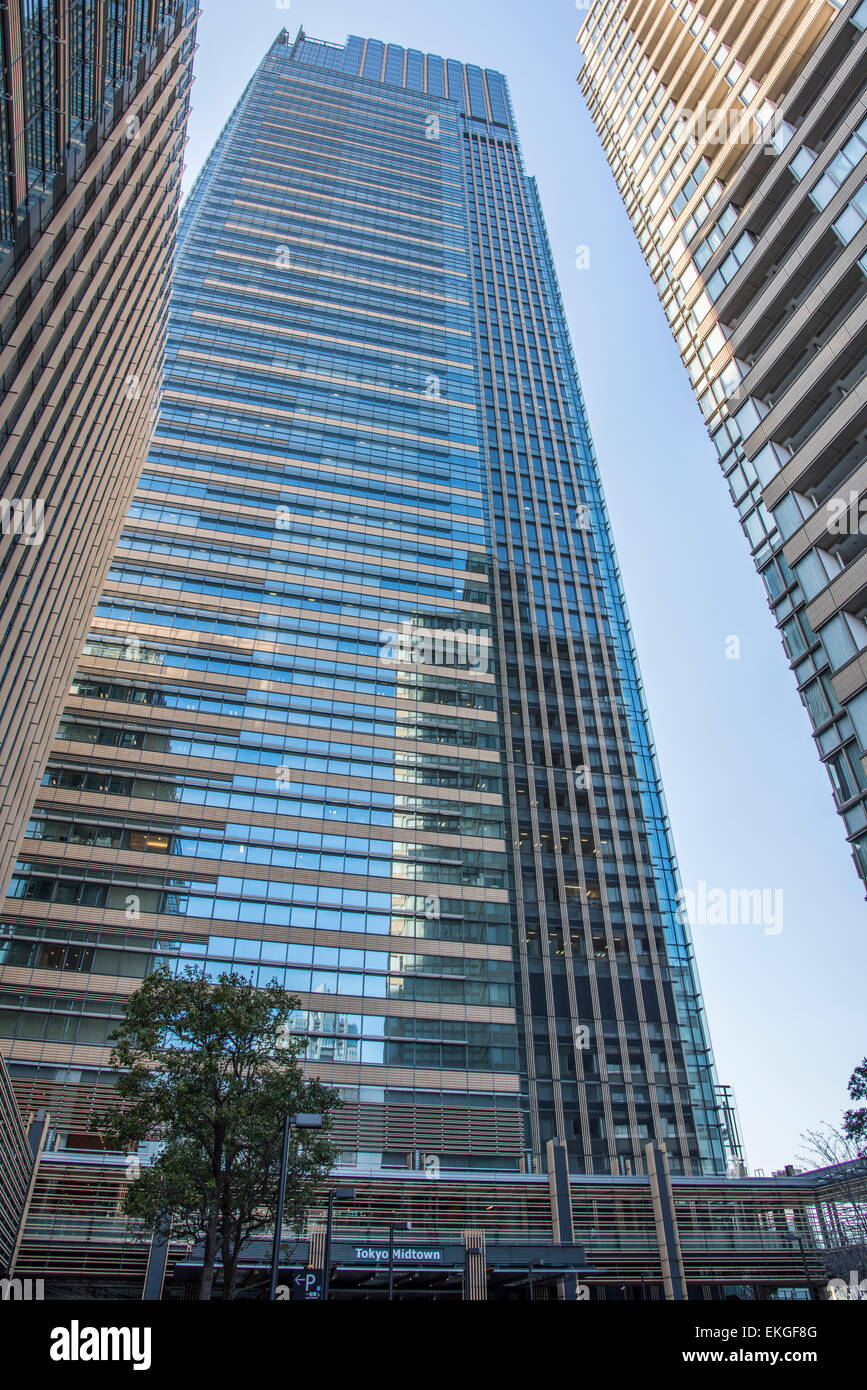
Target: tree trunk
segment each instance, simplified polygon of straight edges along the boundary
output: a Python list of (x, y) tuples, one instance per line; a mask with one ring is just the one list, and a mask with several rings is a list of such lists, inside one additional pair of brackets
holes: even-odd
[(199, 1300), (211, 1300), (212, 1294), (216, 1257), (218, 1245), (217, 1234), (218, 1211), (216, 1203), (212, 1203), (206, 1230), (203, 1268), (199, 1285)]
[(224, 1213), (221, 1234), (221, 1249), (224, 1274), (223, 1295), (224, 1300), (234, 1299), (235, 1289), (237, 1269), (237, 1255), (233, 1252), (227, 1220)]
[(214, 1183), (214, 1189), (210, 1199), (205, 1244), (204, 1263), (199, 1288), (199, 1300), (210, 1300), (212, 1296), (216, 1256), (219, 1244), (218, 1230), (220, 1221), (224, 1183), (223, 1163), (224, 1145), (224, 1130), (222, 1125), (214, 1124), (214, 1146), (211, 1156), (211, 1167)]
[(227, 1217), (224, 1212), (222, 1239), (222, 1251), (225, 1274), (224, 1299), (235, 1299), (237, 1292), (237, 1269), (244, 1238), (243, 1234), (246, 1222), (244, 1213), (240, 1213), (233, 1217)]

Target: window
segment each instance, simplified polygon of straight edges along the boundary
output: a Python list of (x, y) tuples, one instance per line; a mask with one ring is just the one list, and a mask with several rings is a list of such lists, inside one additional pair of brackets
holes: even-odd
[(814, 152), (806, 146), (803, 146), (788, 166), (794, 177), (800, 181), (808, 171), (816, 159)]
[(833, 230), (845, 246), (855, 237), (867, 217), (867, 182), (865, 182), (851, 200), (840, 216), (833, 225)]
[(798, 660), (807, 653), (807, 646), (797, 618), (793, 616), (782, 628), (782, 635), (790, 658), (793, 662)]
[(848, 614), (838, 614), (820, 630), (819, 635), (833, 671), (837, 671), (867, 645), (867, 628), (863, 621)]
[(808, 601), (812, 600), (825, 586), (827, 582), (827, 577), (815, 551), (809, 553), (794, 566), (797, 578)]
[(709, 294), (713, 300), (717, 299), (725, 287), (733, 279), (741, 265), (745, 262), (755, 244), (754, 240), (749, 232), (745, 232), (737, 242), (718, 270), (711, 278), (707, 286)]
[[(831, 711), (820, 682), (816, 680), (802, 690), (803, 699), (815, 728), (819, 728), (831, 718)], [(864, 714), (867, 716), (867, 709)], [(867, 731), (867, 724), (864, 729)]]
[[(827, 759), (827, 764), (839, 802), (847, 802), (857, 795), (864, 784), (864, 776), (854, 744), (850, 744)], [(850, 758), (848, 750), (851, 748), (854, 755)]]
[(862, 749), (867, 750), (867, 689), (853, 698), (846, 707)]

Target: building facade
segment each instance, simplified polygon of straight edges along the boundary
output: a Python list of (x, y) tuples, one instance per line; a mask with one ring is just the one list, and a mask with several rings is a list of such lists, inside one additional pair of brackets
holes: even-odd
[(157, 961), (243, 971), (297, 992), (309, 1071), (342, 1091), (337, 1132), (344, 1167), (367, 1171), (543, 1173), (547, 1141), (561, 1137), (573, 1172), (643, 1174), (648, 1141), (664, 1142), (673, 1175), (725, 1173), (725, 1130), (688, 931), (677, 915), (677, 872), (602, 492), (535, 184), (524, 170), (506, 84), (498, 73), (356, 37), (340, 47), (282, 33), (264, 58), (198, 178), (182, 214), (161, 407), (150, 453), (112, 561), (3, 906), (0, 1036), (23, 1111), (47, 1108), (57, 1131), (56, 1162), (100, 1145), (95, 1118), (113, 1096), (107, 1038), (122, 1002)]
[[(649, 1176), (571, 1175), (568, 1205), (554, 1202), (546, 1174), (444, 1172), (434, 1183), (421, 1171), (337, 1169), (330, 1181), (353, 1184), (353, 1203), (335, 1206), (330, 1265), (332, 1299), (387, 1299), (390, 1224), (395, 1226), (392, 1286), (395, 1299), (550, 1299), (562, 1296), (563, 1270), (576, 1271), (581, 1301), (789, 1300), (831, 1297), (858, 1297), (865, 1269), (864, 1229), (867, 1218), (867, 1163), (862, 1160), (835, 1168), (774, 1177), (670, 1177), (670, 1222), (659, 1220)], [(29, 1289), (42, 1286), (44, 1299), (195, 1299), (202, 1252), (178, 1240), (161, 1249), (118, 1214), (128, 1160), (123, 1156), (47, 1151), (39, 1164), (9, 1298), (27, 1298)], [(320, 1271), (327, 1206), (324, 1192), (301, 1230), (295, 1233), (280, 1272), (279, 1298), (284, 1299), (295, 1280)], [(265, 1298), (271, 1245), (263, 1239), (245, 1250), (239, 1281), (240, 1297)], [(556, 1239), (553, 1224), (569, 1210), (572, 1241)], [(484, 1279), (473, 1278), (469, 1251), (484, 1251)]]
[(197, 11), (193, 0), (128, 1), (111, 6), (89, 0), (50, 5), (13, 0), (0, 9), (0, 347), (0, 744), (0, 879), (5, 887), (93, 612), (144, 458), (155, 406), (165, 330)]
[(867, 5), (853, 0), (776, 0), (739, 4), (615, 0), (590, 6), (578, 37), (583, 57), (581, 87), (691, 379), (798, 684), (862, 880), (867, 878), (867, 510), (867, 419), (865, 297), (867, 286)]

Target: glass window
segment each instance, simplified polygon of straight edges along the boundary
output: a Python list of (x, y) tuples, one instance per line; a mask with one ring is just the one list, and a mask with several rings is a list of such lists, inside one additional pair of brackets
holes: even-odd
[(856, 654), (856, 645), (842, 614), (838, 614), (822, 628), (819, 635), (833, 670), (838, 670)]
[(802, 179), (815, 160), (816, 156), (807, 146), (803, 146), (790, 163), (789, 168), (793, 174), (798, 180)]
[(791, 660), (795, 661), (806, 654), (807, 646), (796, 617), (792, 617), (782, 628), (782, 635)]
[(846, 707), (847, 712), (850, 717), (862, 750), (867, 750), (867, 689), (853, 698)]
[[(816, 680), (804, 688), (802, 694), (814, 727), (819, 728), (831, 718), (831, 711), (820, 682)], [(865, 708), (865, 720), (867, 720), (867, 708)], [(865, 723), (865, 732), (867, 732), (867, 723)]]
[(812, 600), (828, 584), (828, 576), (816, 550), (809, 553), (794, 566), (798, 580), (802, 587), (807, 601)]
[(865, 215), (851, 202), (833, 225), (833, 230), (845, 246), (853, 239), (863, 224)]
[(829, 173), (825, 173), (811, 191), (809, 196), (820, 210), (824, 209), (832, 199), (837, 190), (837, 185)]

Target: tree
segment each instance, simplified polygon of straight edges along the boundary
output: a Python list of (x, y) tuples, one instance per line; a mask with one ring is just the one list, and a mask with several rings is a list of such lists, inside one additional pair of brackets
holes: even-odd
[(824, 1123), (817, 1129), (806, 1131), (800, 1136), (805, 1149), (796, 1157), (808, 1167), (823, 1166), (838, 1166), (857, 1159), (859, 1155), (857, 1147), (848, 1136), (842, 1127), (837, 1127)]
[[(843, 1128), (850, 1141), (856, 1146), (859, 1157), (867, 1157), (867, 1106), (862, 1106), (856, 1109), (850, 1109), (845, 1112), (843, 1119)], [(853, 1072), (849, 1080), (848, 1087), (849, 1096), (853, 1100), (867, 1101), (867, 1055)]]
[[(850, 1166), (867, 1156), (867, 1107), (846, 1111), (839, 1126), (826, 1124), (801, 1136), (807, 1152), (801, 1157), (814, 1162), (818, 1156), (823, 1166), (840, 1167), (839, 1195), (833, 1204), (840, 1246), (862, 1244), (867, 1240), (867, 1203), (864, 1199), (864, 1180), (857, 1168)], [(849, 1078), (848, 1091), (852, 1100), (867, 1100), (867, 1056)]]
[(306, 1040), (288, 1032), (289, 1019), (301, 1002), (274, 982), (259, 989), (238, 973), (222, 973), (215, 981), (193, 966), (177, 977), (164, 966), (149, 976), (127, 1002), (123, 1020), (113, 1035), (112, 1064), (123, 1070), (116, 1087), (124, 1105), (102, 1117), (101, 1129), (110, 1145), (132, 1154), (147, 1140), (161, 1145), (157, 1158), (135, 1174), (124, 1198), (124, 1213), (164, 1234), (204, 1239), (204, 1263), (198, 1292), (201, 1299), (211, 1299), (217, 1252), (222, 1254), (225, 1299), (235, 1297), (238, 1259), (246, 1243), (275, 1222), (284, 1116), (299, 1113), (322, 1113), (323, 1130), (292, 1130), (286, 1191), (286, 1220), (299, 1224), (335, 1159), (328, 1118), (339, 1101), (336, 1091), (304, 1076), (298, 1058)]

